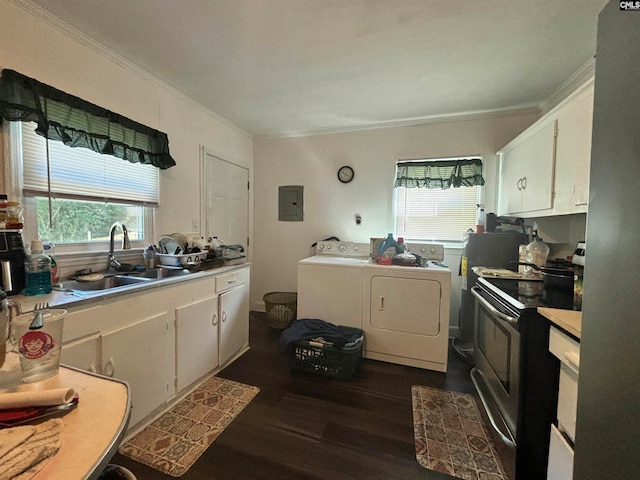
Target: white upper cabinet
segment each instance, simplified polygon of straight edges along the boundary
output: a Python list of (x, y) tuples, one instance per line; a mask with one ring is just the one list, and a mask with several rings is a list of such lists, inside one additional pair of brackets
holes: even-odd
[(581, 88), (567, 105), (557, 112), (558, 132), (556, 152), (556, 191), (554, 205), (554, 214), (583, 213), (587, 211), (590, 164), (594, 93), (594, 84), (592, 80)]
[(499, 199), (499, 214), (518, 215), (527, 212), (532, 212), (551, 208), (553, 203), (553, 178), (555, 139), (555, 123), (554, 119), (549, 119), (544, 123), (538, 123), (518, 137), (499, 152), (501, 173)]
[(498, 214), (527, 217), (534, 217), (580, 213), (587, 212), (593, 107), (593, 78), (579, 88), (566, 99), (498, 152), (500, 158), (499, 199)]

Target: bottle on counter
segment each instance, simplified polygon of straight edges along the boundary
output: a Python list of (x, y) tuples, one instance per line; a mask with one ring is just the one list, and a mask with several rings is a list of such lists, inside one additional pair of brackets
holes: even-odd
[[(541, 238), (536, 235), (533, 241), (528, 244), (525, 250), (525, 254), (526, 262), (542, 267), (546, 265), (547, 260), (549, 253), (549, 247)], [(525, 271), (525, 276), (532, 276), (533, 272), (529, 266), (530, 270)]]
[(396, 251), (396, 255), (402, 254), (408, 251), (408, 249), (405, 243), (404, 244), (404, 239), (403, 237), (399, 237), (396, 243), (395, 249)]
[(476, 216), (476, 233), (484, 233), (485, 229), (486, 218), (485, 217), (485, 209), (479, 206), (478, 205)]
[(31, 296), (51, 293), (52, 289), (51, 276), (51, 259), (44, 252), (43, 242), (40, 240), (33, 240), (31, 243), (31, 252), (25, 259), (26, 286), (24, 291), (25, 295)]
[(393, 248), (395, 249), (397, 243), (395, 239), (394, 240), (393, 235), (392, 233), (388, 233), (388, 235), (386, 239), (381, 243), (378, 249), (378, 256), (385, 256), (385, 253), (388, 249)]
[(46, 240), (42, 240), (44, 252), (51, 260), (51, 281), (52, 285), (59, 283), (60, 280), (59, 275), (59, 268), (55, 256), (55, 246), (53, 242)]
[(145, 266), (147, 269), (151, 269), (155, 268), (156, 264), (156, 256), (155, 247), (151, 244), (144, 252), (143, 254)]

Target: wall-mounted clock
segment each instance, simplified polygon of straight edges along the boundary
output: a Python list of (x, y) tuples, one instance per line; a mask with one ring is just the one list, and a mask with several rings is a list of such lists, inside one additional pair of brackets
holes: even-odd
[(354, 171), (352, 167), (348, 166), (343, 166), (339, 168), (337, 175), (340, 182), (344, 183), (348, 183), (352, 181), (354, 177)]

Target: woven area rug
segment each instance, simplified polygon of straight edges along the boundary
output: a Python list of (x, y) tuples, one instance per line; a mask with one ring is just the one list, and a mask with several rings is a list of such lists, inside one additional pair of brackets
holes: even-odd
[(508, 480), (500, 458), (491, 440), (486, 426), (483, 422), (475, 397), (468, 394), (446, 391), (435, 388), (422, 386), (412, 386), (412, 397), (415, 445), (417, 462), (428, 469), (445, 473), (458, 478), (473, 480)]
[(156, 420), (125, 443), (119, 449), (119, 453), (174, 477), (182, 476), (259, 392), (259, 388), (220, 378), (214, 376), (206, 380), (182, 400)]

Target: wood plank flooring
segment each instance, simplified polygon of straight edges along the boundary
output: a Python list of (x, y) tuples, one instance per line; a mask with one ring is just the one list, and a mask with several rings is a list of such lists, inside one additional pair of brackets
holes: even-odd
[[(450, 350), (448, 374), (363, 359), (361, 373), (347, 382), (290, 370), (287, 356), (278, 354), (276, 346), (281, 332), (269, 327), (264, 312), (250, 312), (250, 350), (230, 366), (220, 372), (218, 376), (260, 387), (260, 392), (181, 479), (188, 480), (233, 479), (270, 479), (287, 480), (310, 479), (437, 479), (452, 478), (420, 467), (415, 458), (412, 420), (411, 385), (418, 384), (474, 394), (477, 394), (469, 377), (470, 366)], [(171, 477), (117, 454), (111, 462), (127, 467), (141, 480), (167, 480)]]

